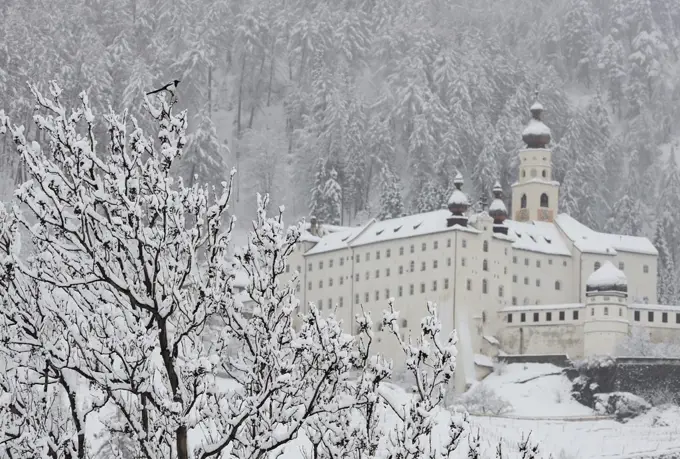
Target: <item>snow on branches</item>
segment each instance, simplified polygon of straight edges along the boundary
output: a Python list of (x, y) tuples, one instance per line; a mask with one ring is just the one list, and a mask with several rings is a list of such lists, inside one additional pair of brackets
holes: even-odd
[[(83, 424), (92, 411), (118, 409), (126, 422), (121, 427), (136, 443), (136, 454), (147, 458), (188, 457), (188, 430), (203, 421), (197, 407), (212, 387), (212, 367), (219, 359), (208, 353), (199, 337), (209, 318), (230, 307), (233, 300), (230, 270), (225, 260), (232, 226), (222, 224), (232, 185), (225, 182), (217, 196), (211, 196), (206, 186), (179, 184), (169, 172), (185, 146), (186, 113), (172, 114), (172, 104), (161, 98), (158, 107), (146, 99), (147, 109), (159, 127), (157, 142), (143, 134), (133, 116), (110, 113), (104, 116), (110, 140), (105, 151), (100, 150), (94, 134), (97, 120), (83, 92), (80, 107), (69, 113), (60, 102), (61, 88), (51, 82), (49, 97), (31, 87), (41, 112), (33, 118), (49, 140), (48, 148), (26, 140), (23, 127), (12, 126), (6, 117), (0, 116), (1, 129), (10, 133), (30, 178), (15, 192), (26, 213), (1, 211), (2, 235), (3, 264), (0, 277), (2, 353), (9, 367), (0, 378), (2, 390), (18, 400), (0, 405), (1, 423), (25, 427), (15, 442), (0, 442), (11, 456), (85, 457), (87, 447)], [(31, 236), (36, 252), (25, 260), (16, 255), (13, 227), (18, 224)], [(28, 409), (30, 404), (43, 403), (43, 410)]]

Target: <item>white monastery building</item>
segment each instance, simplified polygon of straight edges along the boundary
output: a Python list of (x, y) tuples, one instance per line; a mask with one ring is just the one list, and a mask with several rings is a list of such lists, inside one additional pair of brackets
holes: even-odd
[[(299, 271), (301, 304), (311, 303), (343, 320), (349, 333), (361, 308), (370, 313), (377, 325), (390, 298), (394, 298), (403, 332), (416, 338), (428, 300), (436, 304), (446, 334), (455, 327), (459, 335), (459, 371), (462, 366), (466, 381), (499, 354), (565, 354), (572, 358), (611, 353), (634, 325), (648, 328), (654, 342), (680, 335), (680, 307), (656, 305), (657, 251), (648, 238), (598, 233), (558, 210), (559, 183), (553, 180), (549, 128), (540, 120), (543, 108), (537, 101), (530, 109), (532, 117), (522, 136), (527, 147), (520, 151), (519, 180), (511, 186), (512, 220), (503, 201), (500, 184), (494, 187), (494, 198), (486, 211), (472, 215), (461, 174), (455, 178), (456, 187), (446, 209), (381, 221), (373, 220), (360, 227), (347, 228), (322, 226), (313, 219), (289, 262), (290, 272)], [(377, 350), (398, 364), (403, 352), (389, 335), (378, 334)]]

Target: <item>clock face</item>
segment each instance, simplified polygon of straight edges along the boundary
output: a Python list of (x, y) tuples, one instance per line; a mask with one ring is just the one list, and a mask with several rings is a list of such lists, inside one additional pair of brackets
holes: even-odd
[(539, 208), (538, 211), (538, 220), (541, 221), (552, 222), (553, 220), (553, 214), (552, 210)]

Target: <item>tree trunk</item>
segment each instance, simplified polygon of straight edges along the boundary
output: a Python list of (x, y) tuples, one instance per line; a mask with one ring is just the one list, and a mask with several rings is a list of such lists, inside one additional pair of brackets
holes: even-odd
[(208, 114), (211, 118), (212, 112), (212, 65), (209, 65), (208, 68)]
[(260, 87), (261, 79), (262, 72), (264, 67), (266, 54), (263, 49), (263, 53), (259, 72), (256, 84), (255, 85), (254, 96), (253, 98), (254, 100), (251, 107), (250, 115), (248, 125), (248, 129), (252, 129), (253, 122), (254, 120), (254, 116), (255, 110), (258, 104), (254, 101), (260, 99), (258, 95)]
[(271, 56), (269, 76), (268, 90), (267, 101), (267, 107), (270, 107), (272, 89), (273, 77), (275, 66), (275, 54), (274, 56), (275, 50), (275, 40), (273, 40), (272, 49), (270, 55)]
[(237, 108), (236, 133), (236, 138), (240, 140), (241, 132), (241, 113), (242, 109), (243, 87), (243, 83), (245, 76), (246, 57), (246, 53), (243, 51), (241, 69), (241, 73), (239, 85), (239, 90)]

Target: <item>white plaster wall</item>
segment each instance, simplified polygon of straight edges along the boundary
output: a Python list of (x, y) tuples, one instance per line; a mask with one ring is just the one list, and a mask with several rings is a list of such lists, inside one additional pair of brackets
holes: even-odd
[(627, 337), (629, 329), (628, 310), (626, 299), (618, 295), (601, 294), (588, 296), (585, 309), (584, 326), (584, 352), (585, 356), (596, 355), (614, 355), (618, 345)]
[[(512, 295), (517, 299), (517, 305), (556, 304), (566, 304), (576, 302), (573, 293), (572, 261), (568, 256), (550, 255), (528, 251), (514, 249), (512, 255), (512, 261), (510, 278), (512, 285)], [(560, 289), (556, 289), (555, 281), (560, 281)]]
[[(588, 277), (594, 272), (596, 261), (602, 265), (605, 261), (609, 261), (624, 272), (628, 280), (628, 292), (631, 302), (644, 302), (645, 297), (648, 303), (653, 304), (657, 301), (656, 289), (657, 275), (657, 265), (656, 256), (640, 254), (619, 251), (615, 254), (610, 255), (585, 253), (581, 254), (576, 263), (577, 267), (580, 266), (580, 272), (578, 275), (580, 279), (581, 291), (581, 299), (578, 301), (585, 301), (585, 287)], [(645, 264), (647, 267), (647, 273), (643, 272)]]

